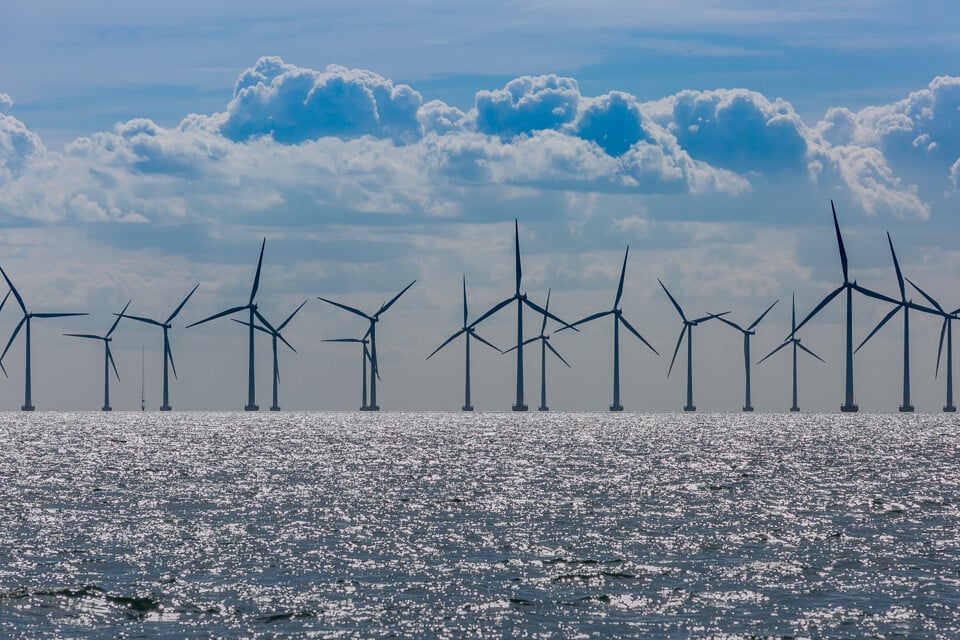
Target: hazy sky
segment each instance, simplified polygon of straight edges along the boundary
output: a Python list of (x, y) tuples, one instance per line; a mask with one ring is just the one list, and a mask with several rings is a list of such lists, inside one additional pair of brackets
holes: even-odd
[[(378, 329), (383, 409), (458, 409), (463, 395), (463, 343), (452, 344), (428, 362), (423, 358), (461, 324), (461, 276), (466, 273), (472, 318), (513, 292), (513, 219), (519, 218), (526, 292), (541, 305), (551, 288), (551, 309), (569, 322), (612, 305), (625, 245), (631, 246), (623, 304), (626, 316), (662, 354), (657, 357), (631, 337), (622, 334), (622, 397), (627, 410), (680, 410), (684, 401), (685, 362), (665, 377), (681, 324), (656, 279), (662, 278), (690, 315), (731, 310), (730, 318), (746, 325), (779, 298), (752, 342), (754, 362), (780, 343), (789, 330), (791, 293), (803, 315), (842, 279), (828, 202), (835, 199), (850, 258), (851, 278), (893, 296), (897, 287), (884, 232), (891, 232), (904, 273), (951, 309), (959, 306), (960, 22), (952, 3), (861, 2), (489, 2), (468, 7), (427, 2), (141, 3), (12, 3), (0, 22), (0, 262), (33, 311), (90, 311), (90, 317), (33, 323), (34, 402), (41, 409), (98, 409), (102, 401), (103, 353), (98, 343), (62, 337), (63, 332), (104, 332), (130, 297), (130, 313), (164, 319), (197, 282), (202, 283), (170, 333), (179, 379), (171, 383), (171, 403), (178, 409), (241, 409), (246, 397), (245, 329), (225, 319), (187, 330), (183, 325), (247, 300), (261, 240), (267, 238), (259, 302), (266, 317), (279, 321), (305, 299), (311, 300), (284, 333), (299, 353), (281, 352), (281, 404), (288, 409), (352, 409), (359, 405), (360, 352), (352, 345), (322, 344), (320, 339), (359, 336), (367, 329), (359, 318), (315, 300), (321, 294), (372, 311), (414, 278), (419, 281), (384, 317)], [(554, 409), (604, 409), (610, 404), (612, 329), (609, 320), (552, 339), (572, 367), (548, 361), (548, 403)], [(713, 322), (695, 332), (695, 397), (700, 410), (738, 411), (743, 402), (742, 338), (732, 328)], [(837, 410), (842, 399), (843, 305), (839, 299), (800, 337), (828, 363), (802, 358), (800, 404), (805, 409)], [(856, 356), (857, 398), (863, 410), (895, 410), (900, 397), (902, 324), (897, 318)], [(160, 406), (161, 332), (123, 321), (115, 333), (114, 352), (123, 380), (112, 388), (115, 409), (139, 406), (141, 346), (145, 349), (148, 406)], [(939, 322), (915, 315), (911, 320), (914, 402), (920, 410), (938, 411), (944, 400), (943, 371), (934, 379)], [(475, 348), (474, 395), (477, 409), (506, 410), (513, 403), (514, 359)], [(781, 411), (790, 405), (788, 350), (753, 369), (756, 409)], [(0, 382), (0, 409), (18, 409), (23, 397), (24, 351), (22, 334), (2, 362), (11, 377)], [(515, 338), (515, 314), (505, 312), (483, 325), (482, 335), (505, 349)], [(880, 302), (855, 300), (857, 343), (888, 311)], [(258, 342), (258, 402), (270, 406), (270, 351), (267, 339)], [(526, 397), (532, 409), (539, 400), (539, 349), (528, 349)], [(11, 298), (0, 314), (0, 349), (21, 317)], [(534, 335), (540, 322), (528, 312), (526, 331)]]

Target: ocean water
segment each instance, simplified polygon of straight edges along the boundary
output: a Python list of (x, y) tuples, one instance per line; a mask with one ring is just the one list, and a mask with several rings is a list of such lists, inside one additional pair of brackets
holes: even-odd
[(9, 413), (0, 415), (0, 638), (481, 637), (485, 638), (696, 637), (960, 637), (960, 421), (949, 415), (635, 414), (267, 413)]

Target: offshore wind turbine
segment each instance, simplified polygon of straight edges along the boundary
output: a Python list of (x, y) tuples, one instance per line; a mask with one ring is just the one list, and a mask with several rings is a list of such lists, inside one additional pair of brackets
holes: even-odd
[[(620, 348), (619, 333), (621, 324), (652, 351), (659, 356), (660, 355), (652, 345), (644, 339), (642, 335), (624, 318), (620, 303), (623, 292), (626, 266), (630, 247), (627, 245), (614, 304), (610, 310), (596, 313), (581, 319), (571, 324), (570, 327), (575, 327), (609, 315), (613, 315), (614, 321), (613, 344), (613, 401), (608, 410), (618, 412), (623, 410), (620, 400)], [(558, 332), (567, 329), (563, 327)]]
[(811, 350), (802, 344), (800, 339), (796, 337), (796, 328), (797, 330), (796, 320), (795, 293), (792, 300), (791, 325), (791, 334), (784, 342), (769, 353), (757, 363), (759, 365), (768, 358), (788, 345), (792, 345), (793, 349), (792, 404), (790, 408), (790, 412), (799, 412), (798, 399), (797, 370), (797, 348), (801, 349), (821, 362), (826, 362)]
[(542, 315), (550, 318), (569, 328), (567, 323), (531, 301), (525, 292), (521, 294), (521, 287), (522, 271), (519, 244), (518, 222), (515, 218), (515, 293), (510, 297), (496, 304), (469, 326), (473, 327), (513, 302), (517, 301), (517, 344), (515, 348), (517, 353), (516, 392), (516, 402), (511, 408), (515, 411), (527, 411), (528, 408), (524, 401), (523, 368), (523, 310), (524, 304)]
[[(538, 411), (549, 411), (549, 407), (546, 404), (546, 351), (548, 349), (569, 368), (571, 366), (549, 342), (550, 336), (545, 334), (546, 324), (548, 319), (547, 315), (543, 315), (542, 323), (539, 335), (528, 339), (524, 341), (524, 345), (537, 341), (541, 341), (541, 402)], [(549, 288), (544, 310), (549, 310), (550, 292)], [(504, 353), (517, 349), (515, 345), (509, 349)]]
[(470, 383), (471, 379), (470, 358), (470, 341), (471, 337), (486, 345), (502, 354), (504, 352), (475, 332), (475, 328), (468, 325), (468, 310), (465, 281), (465, 274), (463, 277), (463, 324), (460, 330), (456, 332), (449, 337), (425, 359), (428, 360), (448, 344), (461, 335), (465, 335), (465, 388), (464, 403), (462, 407), (462, 411), (473, 411), (473, 407), (471, 403), (471, 388)]
[(387, 302), (382, 305), (373, 315), (369, 315), (358, 309), (329, 299), (317, 296), (320, 300), (365, 318), (369, 323), (367, 334), (370, 340), (370, 357), (371, 363), (370, 386), (370, 404), (361, 410), (374, 411), (379, 411), (376, 396), (376, 383), (379, 378), (379, 373), (376, 342), (376, 326), (380, 319), (380, 316), (388, 310), (402, 295), (417, 282), (414, 280)]
[(818, 313), (838, 295), (842, 292), (846, 291), (846, 350), (845, 391), (844, 402), (841, 406), (841, 412), (854, 412), (858, 411), (854, 395), (853, 358), (852, 295), (854, 290), (873, 298), (894, 304), (899, 304), (896, 300), (870, 290), (858, 285), (856, 281), (850, 281), (848, 275), (848, 262), (833, 201), (831, 199), (831, 205), (837, 241), (843, 274), (843, 282), (840, 286), (823, 298), (817, 306), (795, 327), (797, 331)]
[(692, 336), (694, 327), (704, 322), (731, 313), (728, 311), (717, 314), (710, 314), (691, 320), (687, 319), (682, 309), (676, 300), (670, 293), (659, 277), (658, 281), (680, 315), (683, 323), (683, 327), (679, 336), (667, 375), (669, 377), (676, 359), (677, 354), (685, 336), (687, 340), (687, 370), (686, 403), (683, 410), (689, 412), (696, 411), (696, 407), (693, 402), (692, 357)]
[[(367, 363), (371, 357), (368, 347), (369, 341), (368, 334), (364, 334), (363, 338), (353, 338), (325, 339), (321, 341), (326, 342), (349, 343), (358, 343), (362, 344), (362, 404), (359, 410), (364, 411), (368, 410), (367, 397)], [(379, 374), (376, 375), (379, 379)]]
[(118, 381), (120, 380), (118, 371), (110, 349), (111, 335), (116, 328), (124, 313), (132, 301), (132, 300), (126, 304), (105, 335), (67, 333), (62, 335), (88, 339), (103, 340), (105, 350), (104, 361), (104, 403), (102, 407), (102, 411), (111, 411), (109, 391), (109, 372), (111, 364)]
[(265, 237), (262, 244), (254, 280), (249, 299), (247, 304), (230, 308), (188, 325), (187, 328), (199, 325), (215, 319), (241, 311), (247, 310), (249, 314), (248, 324), (249, 328), (248, 375), (248, 398), (247, 403), (243, 408), (247, 411), (257, 411), (259, 408), (255, 401), (254, 346), (255, 318), (260, 320), (264, 326), (272, 329), (271, 325), (259, 312), (255, 299), (258, 291), (265, 245)]
[[(272, 339), (273, 369), (273, 402), (270, 408), (271, 411), (281, 411), (278, 401), (279, 372), (278, 359), (278, 340), (282, 342), (295, 353), (297, 353), (296, 349), (282, 336), (281, 332), (306, 303), (308, 301), (304, 300), (282, 323), (275, 328), (269, 328), (255, 324), (254, 329), (270, 335)], [(234, 318), (233, 321), (242, 325), (246, 326), (246, 322)]]
[(0, 266), (0, 271), (14, 296), (22, 312), (23, 316), (13, 332), (4, 350), (0, 356), (0, 367), (2, 367), (2, 361), (21, 329), (26, 325), (25, 352), (25, 389), (24, 402), (20, 410), (32, 412), (35, 408), (32, 402), (31, 371), (31, 320), (35, 318), (42, 319), (90, 315), (86, 313), (35, 313), (28, 311), (20, 294), (14, 286), (4, 270)]
[(897, 277), (900, 294), (900, 299), (892, 310), (881, 320), (861, 343), (854, 352), (858, 352), (877, 331), (902, 309), (903, 314), (903, 400), (899, 408), (899, 412), (913, 412), (914, 408), (910, 400), (910, 373), (909, 350), (909, 312), (911, 308), (936, 315), (941, 315), (932, 309), (913, 304), (912, 300), (907, 300), (905, 293), (904, 279), (898, 262), (889, 232), (887, 237)]
[(751, 413), (754, 409), (751, 403), (750, 350), (750, 337), (755, 334), (754, 329), (762, 320), (769, 311), (777, 304), (778, 300), (775, 300), (755, 321), (745, 328), (734, 322), (722, 317), (716, 318), (726, 324), (740, 331), (743, 335), (743, 342), (745, 374), (745, 402), (742, 411)]
[(946, 386), (946, 403), (943, 407), (943, 412), (956, 412), (956, 407), (953, 402), (952, 357), (952, 321), (958, 318), (959, 308), (947, 313), (940, 304), (911, 281), (907, 280), (935, 309), (935, 314), (943, 317), (940, 336), (935, 377), (938, 376), (940, 362), (943, 349), (944, 336), (946, 333), (947, 343)]
[(177, 379), (177, 375), (170, 345), (168, 332), (171, 327), (173, 321), (200, 285), (199, 282), (163, 322), (150, 318), (132, 315), (118, 314), (118, 319), (122, 317), (143, 323), (161, 327), (163, 334), (163, 365), (162, 404), (159, 411), (171, 411), (172, 408), (169, 403), (169, 380), (168, 369), (172, 368), (173, 376)]

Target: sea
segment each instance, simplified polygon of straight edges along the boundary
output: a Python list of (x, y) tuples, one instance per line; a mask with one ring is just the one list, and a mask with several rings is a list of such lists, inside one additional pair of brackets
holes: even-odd
[(960, 638), (960, 422), (952, 415), (827, 414), (393, 413), (40, 413), (0, 413), (0, 638), (30, 638)]

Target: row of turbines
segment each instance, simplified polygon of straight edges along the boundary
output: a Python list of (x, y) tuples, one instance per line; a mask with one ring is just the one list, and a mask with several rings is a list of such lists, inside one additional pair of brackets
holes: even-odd
[[(512, 295), (494, 305), (470, 323), (465, 275), (463, 279), (463, 325), (426, 357), (427, 361), (458, 338), (464, 336), (465, 364), (463, 411), (472, 411), (470, 350), (472, 339), (502, 354), (516, 352), (516, 398), (512, 408), (515, 412), (529, 409), (524, 399), (524, 346), (540, 342), (540, 411), (546, 411), (546, 363), (548, 350), (569, 368), (569, 364), (551, 343), (546, 324), (550, 319), (562, 326), (555, 332), (578, 331), (579, 326), (608, 317), (613, 319), (613, 378), (611, 411), (622, 411), (620, 388), (620, 330), (625, 329), (656, 355), (661, 355), (624, 316), (621, 306), (630, 247), (626, 248), (613, 306), (569, 323), (550, 311), (550, 290), (542, 308), (522, 291), (522, 269), (518, 224), (515, 220), (515, 287)], [(825, 361), (798, 339), (797, 332), (842, 293), (846, 293), (845, 356), (845, 392), (841, 412), (857, 412), (854, 391), (853, 357), (886, 323), (903, 311), (903, 398), (898, 410), (909, 413), (915, 409), (910, 400), (909, 311), (913, 310), (936, 316), (942, 320), (936, 368), (937, 376), (946, 337), (946, 412), (954, 412), (952, 376), (952, 321), (958, 318), (960, 308), (949, 312), (911, 280), (903, 276), (889, 233), (887, 237), (899, 287), (899, 300), (869, 289), (849, 279), (848, 261), (833, 201), (831, 205), (843, 277), (842, 284), (825, 296), (798, 324), (794, 297), (791, 312), (791, 333), (775, 348), (756, 363), (760, 364), (784, 348), (792, 347), (792, 411), (799, 411), (797, 379), (799, 350), (821, 361)], [(273, 411), (279, 411), (279, 342), (296, 352), (282, 332), (308, 301), (304, 300), (281, 322), (275, 325), (262, 315), (256, 302), (265, 248), (265, 238), (262, 244), (250, 295), (245, 304), (234, 306), (187, 325), (186, 329), (225, 317), (248, 328), (248, 394), (244, 410), (256, 412), (254, 340), (256, 331), (271, 336), (273, 359)], [(750, 336), (778, 301), (772, 303), (746, 327), (725, 317), (731, 312), (707, 313), (691, 319), (665, 284), (657, 280), (679, 315), (682, 324), (667, 374), (671, 374), (681, 347), (686, 342), (687, 367), (685, 411), (696, 411), (693, 393), (693, 336), (695, 327), (709, 321), (719, 321), (739, 331), (743, 337), (745, 396), (743, 411), (752, 412)], [(161, 328), (163, 337), (162, 411), (170, 411), (169, 372), (177, 377), (169, 336), (172, 323), (199, 287), (197, 283), (164, 320), (128, 314), (129, 300), (104, 334), (66, 333), (71, 337), (102, 341), (104, 346), (104, 411), (110, 411), (110, 370), (120, 379), (110, 348), (112, 335), (123, 318)], [(415, 279), (371, 314), (332, 299), (317, 297), (321, 301), (365, 319), (368, 327), (361, 337), (327, 339), (323, 342), (360, 344), (362, 364), (362, 411), (379, 411), (376, 383), (380, 380), (375, 329), (382, 316), (416, 283)], [(25, 383), (23, 411), (33, 411), (31, 380), (31, 320), (81, 316), (87, 313), (31, 312), (6, 272), (0, 268), (9, 290), (0, 303), (1, 312), (12, 294), (23, 314), (0, 356), (0, 370), (7, 375), (3, 360), (22, 329), (25, 334)], [(890, 304), (892, 308), (855, 349), (853, 345), (853, 292)], [(517, 315), (517, 343), (504, 351), (477, 333), (477, 325), (513, 304)], [(540, 334), (524, 339), (523, 314), (525, 307), (541, 316)], [(907, 299), (905, 281), (917, 290), (930, 306), (919, 305)]]

